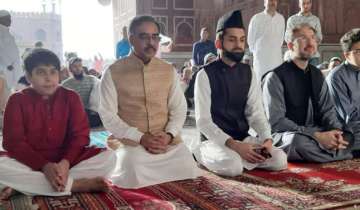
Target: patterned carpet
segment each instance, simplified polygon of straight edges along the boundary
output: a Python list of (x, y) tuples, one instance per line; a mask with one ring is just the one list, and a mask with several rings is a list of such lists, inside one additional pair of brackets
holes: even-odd
[[(223, 178), (207, 172), (206, 175), (197, 179), (172, 182), (136, 190), (125, 190), (114, 187), (109, 193), (89, 194), (75, 194), (71, 196), (54, 198), (46, 197), (34, 197), (32, 209), (37, 206), (42, 210), (79, 209), (85, 209), (94, 210), (98, 209), (135, 210), (163, 210), (178, 209), (185, 210), (192, 209), (199, 210), (252, 209), (256, 210), (265, 209), (327, 209), (354, 206), (360, 203), (360, 159), (323, 164), (290, 164), (287, 170), (279, 172), (269, 172), (258, 170), (252, 171), (236, 178)], [(12, 209), (25, 209), (19, 206), (19, 197), (6, 204)]]

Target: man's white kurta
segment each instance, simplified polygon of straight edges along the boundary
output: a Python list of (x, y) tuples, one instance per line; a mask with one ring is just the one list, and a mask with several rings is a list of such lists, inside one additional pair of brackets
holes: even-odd
[[(19, 79), (23, 74), (23, 73), (20, 62), (20, 56), (18, 48), (15, 42), (15, 40), (13, 36), (10, 32), (8, 27), (5, 26), (0, 24), (0, 74), (2, 74), (5, 76), (8, 86), (9, 89), (14, 89)], [(15, 68), (11, 71), (10, 71), (6, 68), (11, 65)]]
[[(188, 148), (182, 142), (178, 144), (171, 146), (167, 152), (163, 154), (152, 154), (148, 152), (139, 144), (136, 146), (126, 146), (118, 148), (117, 152), (119, 163), (118, 167), (111, 180), (115, 184), (124, 188), (139, 188), (171, 181), (184, 179), (195, 178), (201, 174), (200, 170), (197, 166)], [(120, 139), (128, 139), (133, 141), (139, 143), (143, 134), (137, 127), (132, 127), (118, 116), (118, 95), (111, 73), (111, 68), (105, 71), (100, 84), (100, 102), (99, 113), (106, 129), (111, 132), (114, 137)], [(168, 98), (169, 120), (166, 126), (165, 130), (172, 133), (175, 136), (179, 134), (185, 120), (186, 114), (186, 102), (176, 73), (174, 71), (173, 84), (169, 93)]]
[(259, 81), (261, 81), (262, 76), (267, 72), (274, 69), (278, 66), (283, 62), (281, 49), (284, 41), (285, 25), (285, 21), (284, 17), (280, 14), (276, 12), (274, 16), (269, 15), (265, 11), (260, 13), (259, 13), (252, 17), (249, 26), (248, 37), (247, 37), (250, 50), (253, 54), (254, 58), (253, 67), (254, 65), (254, 70)]

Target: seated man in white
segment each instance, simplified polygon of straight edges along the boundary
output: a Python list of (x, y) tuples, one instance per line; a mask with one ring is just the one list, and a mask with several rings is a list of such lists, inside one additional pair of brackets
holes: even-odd
[[(205, 66), (198, 74), (195, 85), (195, 110), (196, 120), (198, 128), (202, 134), (202, 141), (194, 152), (197, 161), (208, 169), (218, 174), (228, 176), (236, 176), (241, 174), (244, 168), (250, 170), (257, 167), (272, 170), (281, 170), (287, 168), (287, 161), (285, 153), (281, 150), (272, 146), (271, 131), (262, 106), (261, 92), (256, 81), (255, 75), (251, 70), (249, 65), (241, 63), (242, 58), (244, 54), (245, 42), (245, 31), (242, 22), (240, 11), (233, 11), (218, 19), (216, 45), (220, 53), (219, 59)], [(249, 125), (259, 134), (258, 138), (248, 135)]]
[(164, 182), (198, 177), (199, 171), (190, 152), (181, 141), (180, 134), (186, 115), (186, 102), (180, 86), (180, 82), (172, 65), (165, 62), (155, 56), (160, 40), (159, 25), (151, 16), (138, 16), (133, 19), (129, 27), (129, 38), (132, 48), (132, 52), (129, 56), (119, 59), (105, 71), (100, 84), (100, 106), (99, 111), (106, 129), (111, 132), (113, 136), (126, 145), (118, 148), (119, 166), (112, 179), (113, 183), (124, 188), (139, 188)]

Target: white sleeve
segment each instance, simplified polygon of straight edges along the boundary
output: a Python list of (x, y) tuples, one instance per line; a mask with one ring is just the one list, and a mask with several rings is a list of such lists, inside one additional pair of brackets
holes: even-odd
[(247, 41), (249, 46), (250, 51), (253, 53), (257, 52), (256, 51), (255, 47), (256, 43), (256, 16), (253, 16), (250, 21), (249, 25)]
[[(7, 71), (7, 69), (8, 63), (7, 65), (5, 57), (6, 49), (5, 47), (1, 47), (0, 50), (0, 73)], [(5, 46), (5, 45), (2, 40), (3, 40), (3, 38), (0, 33), (0, 46)]]
[(94, 80), (94, 84), (90, 94), (89, 103), (89, 109), (93, 111), (98, 112), (100, 100), (100, 80), (94, 77), (93, 80)]
[(259, 139), (261, 142), (266, 139), (268, 138), (272, 138), (271, 135), (271, 130), (270, 125), (266, 117), (263, 105), (261, 91), (258, 83), (257, 82), (256, 77), (253, 71), (252, 72), (252, 78), (247, 101), (245, 108), (245, 116), (249, 123), (249, 126), (253, 128), (257, 133), (259, 135)]
[(132, 141), (140, 142), (141, 136), (142, 138), (143, 133), (139, 131), (136, 127), (131, 127), (118, 116), (118, 97), (117, 93), (111, 74), (111, 69), (107, 69), (104, 74), (101, 80), (100, 85), (100, 100), (99, 113), (105, 128), (113, 134), (116, 138), (134, 140)]
[(286, 29), (285, 34), (285, 42), (288, 43), (291, 41), (291, 37), (292, 29), (294, 28), (293, 17), (291, 16), (287, 21)]
[(169, 132), (175, 136), (179, 134), (179, 132), (182, 128), (186, 118), (187, 106), (183, 91), (182, 90), (178, 76), (176, 71), (174, 68), (173, 77), (173, 81), (171, 89), (169, 95), (168, 102), (169, 118), (168, 122), (166, 126), (166, 132)]
[(315, 30), (316, 28), (316, 35), (319, 40), (319, 42), (320, 44), (323, 38), (322, 32), (320, 19), (317, 17), (316, 16), (317, 20), (316, 22), (317, 22), (316, 26)]
[(280, 21), (281, 26), (281, 30), (280, 32), (281, 36), (281, 40), (279, 40), (279, 46), (280, 46), (282, 47), (284, 42), (285, 36), (285, 18), (281, 15), (279, 14), (281, 18), (281, 23)]
[(211, 115), (211, 90), (208, 77), (205, 71), (201, 70), (197, 75), (195, 82), (194, 92), (195, 108), (195, 113), (196, 123), (198, 128), (200, 132), (204, 135), (210, 140), (214, 140), (218, 144), (222, 146), (225, 145), (226, 141), (231, 137), (218, 127), (213, 121)]

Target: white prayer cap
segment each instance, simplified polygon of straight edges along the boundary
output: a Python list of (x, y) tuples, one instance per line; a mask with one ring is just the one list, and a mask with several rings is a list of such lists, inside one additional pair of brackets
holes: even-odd
[(3, 17), (12, 15), (6, 10), (0, 10), (0, 18)]

